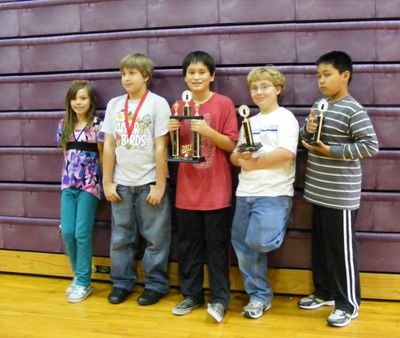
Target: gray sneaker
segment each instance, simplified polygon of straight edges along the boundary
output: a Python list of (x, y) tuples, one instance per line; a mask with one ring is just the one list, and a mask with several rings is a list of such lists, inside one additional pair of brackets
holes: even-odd
[(352, 319), (354, 319), (358, 317), (358, 311), (353, 314), (347, 312), (343, 310), (338, 309), (334, 309), (330, 316), (327, 319), (327, 323), (332, 326), (338, 327), (342, 327), (346, 326), (350, 323)]
[(220, 303), (210, 303), (212, 304), (208, 304), (208, 308), (207, 310), (208, 314), (212, 317), (219, 323), (221, 323), (224, 317), (225, 313), (225, 307)]
[(242, 313), (244, 317), (252, 319), (256, 319), (261, 317), (263, 314), (265, 312), (271, 308), (271, 303), (265, 304), (255, 300), (252, 300), (245, 306)]
[(312, 294), (308, 296), (303, 298), (298, 301), (298, 306), (303, 309), (307, 309), (310, 310), (319, 308), (323, 306), (334, 306), (336, 301), (332, 300), (324, 300), (319, 298)]
[(194, 309), (202, 305), (203, 303), (196, 302), (195, 300), (189, 297), (186, 297), (182, 302), (174, 306), (172, 310), (172, 314), (177, 315), (179, 316), (188, 314), (189, 313)]

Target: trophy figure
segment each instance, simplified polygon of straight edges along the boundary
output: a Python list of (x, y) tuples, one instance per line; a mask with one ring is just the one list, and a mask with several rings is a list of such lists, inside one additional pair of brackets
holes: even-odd
[(192, 94), (189, 90), (185, 90), (182, 94), (182, 99), (185, 103), (184, 108), (183, 115), (186, 117), (190, 116), (190, 107), (189, 103), (192, 99)]
[(254, 152), (258, 150), (262, 147), (262, 143), (254, 143), (254, 141), (250, 122), (248, 118), (250, 114), (250, 110), (248, 106), (246, 105), (241, 105), (238, 109), (240, 116), (243, 118), (242, 125), (246, 142), (245, 143), (240, 145), (238, 151), (241, 152)]
[[(182, 144), (180, 137), (180, 129), (174, 131), (172, 135), (172, 155), (168, 157), (167, 161), (172, 162), (178, 162), (199, 163), (205, 161), (205, 157), (201, 156), (201, 135), (196, 132), (192, 134), (193, 143), (187, 144)], [(179, 115), (179, 104), (175, 103), (173, 107), (174, 111), (174, 114), (170, 116), (170, 119), (176, 119), (181, 121), (186, 120), (203, 119), (204, 117), (199, 114), (199, 110), (200, 104), (195, 104), (195, 114), (191, 116), (191, 111), (190, 102), (192, 99), (192, 94), (189, 90), (185, 90), (182, 94), (182, 99), (184, 102), (183, 115)]]
[(316, 118), (316, 122), (318, 125), (316, 132), (312, 135), (310, 143), (312, 145), (317, 145), (320, 140), (322, 132), (322, 129), (324, 121), (324, 114), (328, 108), (329, 102), (325, 99), (323, 98), (318, 101), (316, 109), (319, 111), (319, 115)]

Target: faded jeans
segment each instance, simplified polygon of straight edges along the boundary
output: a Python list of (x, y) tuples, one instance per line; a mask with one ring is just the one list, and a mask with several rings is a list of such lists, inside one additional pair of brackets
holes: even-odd
[(121, 196), (121, 201), (112, 202), (112, 228), (110, 253), (111, 261), (111, 277), (114, 287), (118, 287), (130, 291), (135, 287), (138, 275), (136, 265), (134, 261), (138, 252), (140, 235), (146, 240), (145, 250), (142, 259), (142, 266), (145, 274), (144, 279), (145, 288), (149, 289), (162, 293), (167, 293), (169, 289), (168, 268), (168, 262), (170, 247), (170, 207), (168, 195), (168, 191), (166, 191), (159, 205), (150, 205), (146, 200), (148, 194), (150, 190), (150, 183), (142, 186), (132, 187), (120, 185), (117, 186), (117, 193)]
[(242, 197), (238, 196), (236, 200), (236, 205), (235, 214), (232, 227), (232, 244), (238, 259), (239, 267), (243, 275), (245, 290), (249, 294), (251, 302), (255, 300), (261, 302), (265, 305), (271, 302), (273, 297), (273, 293), (266, 277), (267, 269), (267, 253), (280, 247), (283, 241), (287, 224), (292, 206), (292, 197), (288, 196), (266, 197)]

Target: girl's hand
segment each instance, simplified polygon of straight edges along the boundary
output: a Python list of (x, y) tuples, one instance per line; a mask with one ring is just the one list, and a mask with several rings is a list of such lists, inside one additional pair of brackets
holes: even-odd
[(120, 201), (121, 199), (121, 198), (117, 192), (116, 190), (117, 186), (117, 183), (111, 182), (109, 183), (103, 183), (104, 194), (107, 201), (112, 202)]

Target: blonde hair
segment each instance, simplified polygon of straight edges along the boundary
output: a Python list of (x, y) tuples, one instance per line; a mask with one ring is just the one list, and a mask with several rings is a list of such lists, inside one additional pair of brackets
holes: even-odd
[(150, 58), (149, 58), (143, 54), (137, 53), (131, 53), (133, 54), (129, 54), (122, 58), (119, 65), (119, 69), (121, 72), (126, 68), (134, 68), (140, 71), (140, 72), (144, 78), (148, 77), (148, 82), (147, 80), (146, 84), (148, 88), (150, 81), (152, 77), (153, 71), (154, 68), (153, 63)]
[(277, 69), (273, 66), (265, 66), (263, 67), (259, 67), (252, 69), (249, 73), (247, 77), (247, 87), (249, 91), (251, 86), (253, 82), (265, 80), (271, 81), (274, 86), (277, 87), (281, 87), (281, 92), (282, 92), (285, 86), (286, 80), (284, 75)]

